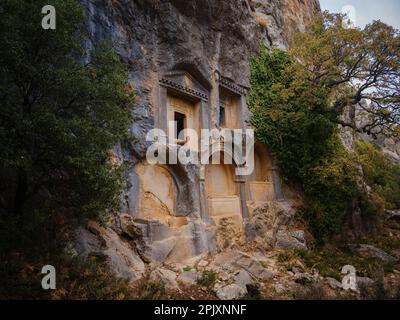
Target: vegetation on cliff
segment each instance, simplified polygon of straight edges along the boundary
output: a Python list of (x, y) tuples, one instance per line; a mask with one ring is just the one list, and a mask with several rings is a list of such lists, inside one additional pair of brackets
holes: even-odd
[[(346, 29), (342, 27), (342, 16), (324, 14), (309, 26), (306, 32), (297, 34), (294, 38), (289, 51), (262, 49), (260, 56), (253, 59), (251, 82), (252, 88), (249, 103), (253, 115), (252, 120), (258, 139), (270, 147), (286, 180), (302, 186), (305, 194), (305, 204), (303, 215), (318, 240), (337, 234), (343, 225), (344, 218), (358, 207), (362, 215), (379, 214), (384, 203), (389, 208), (398, 207), (399, 169), (364, 143), (359, 143), (355, 152), (348, 152), (340, 141), (338, 124), (345, 127), (351, 127), (354, 131), (374, 135), (383, 134), (399, 136), (399, 85), (400, 54), (398, 50), (400, 39), (398, 31), (378, 21), (362, 29)], [(365, 98), (372, 102), (369, 108), (362, 107), (367, 121), (358, 127), (354, 118), (346, 119), (342, 116), (347, 107), (361, 103)], [(364, 169), (366, 182), (371, 184), (374, 193), (368, 193), (360, 182), (360, 170)]]

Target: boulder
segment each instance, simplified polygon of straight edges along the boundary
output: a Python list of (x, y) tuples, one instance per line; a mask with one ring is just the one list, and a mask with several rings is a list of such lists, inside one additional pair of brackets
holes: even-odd
[(384, 251), (374, 246), (365, 244), (361, 244), (359, 245), (351, 245), (350, 247), (358, 253), (363, 256), (372, 258), (376, 258), (381, 260), (385, 262), (396, 262), (398, 259), (390, 255)]
[(76, 234), (75, 251), (79, 256), (86, 257), (102, 250), (102, 245), (100, 240), (98, 236), (97, 235), (82, 227), (81, 227), (77, 229)]
[(202, 277), (201, 273), (194, 271), (185, 271), (178, 276), (177, 281), (183, 284), (188, 285), (194, 285), (198, 282), (196, 281)]
[(144, 275), (145, 267), (144, 263), (141, 259), (135, 252), (134, 248), (128, 243), (124, 241), (113, 230), (109, 229), (102, 229), (102, 236), (105, 241), (107, 249), (103, 251), (111, 268), (116, 275), (120, 277), (127, 278), (134, 280), (138, 280)]
[(314, 282), (314, 276), (308, 273), (298, 273), (296, 274), (295, 275), (295, 282), (299, 284), (304, 285), (310, 284)]
[(162, 282), (165, 286), (166, 288), (171, 289), (176, 289), (178, 288), (177, 277), (176, 273), (170, 270), (162, 268), (158, 268), (154, 270), (153, 270), (150, 275), (150, 280), (153, 281), (158, 281)]
[(367, 277), (358, 277), (357, 275), (356, 279), (356, 283), (358, 288), (365, 287), (369, 287), (373, 285), (375, 281)]
[(325, 279), (325, 283), (331, 288), (335, 290), (340, 289), (342, 289), (343, 288), (342, 283), (341, 283), (335, 279), (333, 278), (328, 277), (326, 278)]
[(254, 227), (255, 232), (257, 236), (264, 238), (269, 235), (270, 232), (272, 232), (272, 237), (283, 227), (291, 226), (293, 223), (293, 219), (295, 215), (295, 211), (289, 201), (279, 201), (281, 202), (273, 201), (275, 202), (264, 203), (256, 206), (253, 211), (252, 216), (252, 220)]
[(246, 254), (242, 253), (238, 254), (238, 258), (234, 261), (234, 265), (243, 269), (248, 273), (252, 275), (252, 276), (261, 280), (268, 280), (274, 277), (276, 273), (264, 267), (259, 261), (252, 257)]
[(134, 222), (132, 217), (131, 216), (126, 214), (123, 214), (119, 216), (120, 220), (120, 224), (122, 232), (129, 237), (134, 240), (141, 239), (143, 239), (143, 228)]
[(138, 280), (144, 275), (145, 267), (144, 263), (136, 252), (134, 247), (128, 242), (121, 238), (115, 231), (110, 228), (104, 228), (94, 221), (90, 221), (87, 225), (86, 229), (82, 228), (78, 229), (75, 248), (78, 254), (84, 256), (90, 255), (100, 257), (107, 262), (113, 273), (118, 277), (134, 280)]
[(230, 284), (230, 285), (217, 289), (216, 292), (217, 297), (222, 300), (232, 300), (237, 299), (247, 294), (247, 289), (240, 286), (236, 284)]
[(254, 281), (248, 272), (244, 270), (242, 270), (234, 276), (234, 283), (244, 288), (247, 288), (248, 285), (254, 285), (255, 283)]
[(304, 231), (298, 231), (290, 232), (286, 230), (279, 230), (276, 236), (275, 248), (280, 249), (307, 249), (306, 240), (305, 241)]
[(268, 280), (274, 277), (276, 273), (273, 271), (263, 266), (261, 262), (254, 257), (240, 251), (229, 251), (217, 255), (215, 259), (211, 265), (211, 267), (224, 269), (233, 272), (240, 270), (244, 270), (253, 277), (262, 280)]

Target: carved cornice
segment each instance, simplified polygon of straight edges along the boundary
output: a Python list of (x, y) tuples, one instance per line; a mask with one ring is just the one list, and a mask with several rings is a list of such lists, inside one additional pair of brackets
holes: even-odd
[(247, 88), (244, 87), (236, 84), (232, 81), (227, 78), (223, 77), (224, 76), (219, 75), (218, 79), (220, 86), (221, 86), (232, 92), (233, 92), (239, 95), (247, 95)]
[(165, 87), (170, 88), (177, 91), (182, 93), (202, 100), (206, 102), (208, 102), (208, 95), (204, 92), (188, 87), (176, 82), (171, 79), (165, 78), (161, 78), (159, 81), (160, 85), (164, 86)]

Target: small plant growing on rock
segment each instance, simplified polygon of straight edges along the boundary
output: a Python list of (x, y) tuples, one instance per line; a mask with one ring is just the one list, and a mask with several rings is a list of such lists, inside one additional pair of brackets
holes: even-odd
[(301, 288), (294, 292), (294, 298), (297, 300), (328, 300), (328, 297), (326, 292), (324, 288), (321, 284), (312, 284), (312, 285)]
[(215, 283), (217, 280), (217, 274), (213, 271), (204, 271), (201, 277), (197, 280), (197, 284), (201, 286), (206, 287), (210, 289), (213, 287), (214, 287)]
[(165, 287), (163, 283), (159, 281), (143, 281), (139, 286), (137, 289), (138, 295), (138, 299), (143, 300), (157, 300), (164, 299), (168, 296), (167, 295)]
[(399, 298), (400, 288), (394, 289), (390, 289), (385, 283), (384, 279), (381, 274), (381, 276), (377, 278), (376, 277), (374, 284), (371, 286), (360, 286), (360, 295), (362, 300), (398, 300)]

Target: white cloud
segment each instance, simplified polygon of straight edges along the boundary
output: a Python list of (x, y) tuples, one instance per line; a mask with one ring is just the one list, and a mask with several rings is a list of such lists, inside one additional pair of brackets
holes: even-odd
[(372, 0), (320, 0), (322, 10), (327, 10), (331, 12), (341, 12), (343, 7), (347, 5), (351, 5), (355, 7), (356, 11), (356, 21), (358, 26), (364, 26), (374, 20), (380, 20), (393, 26), (400, 29), (400, 21), (399, 17), (400, 7), (400, 1), (396, 0), (378, 0), (380, 1)]

